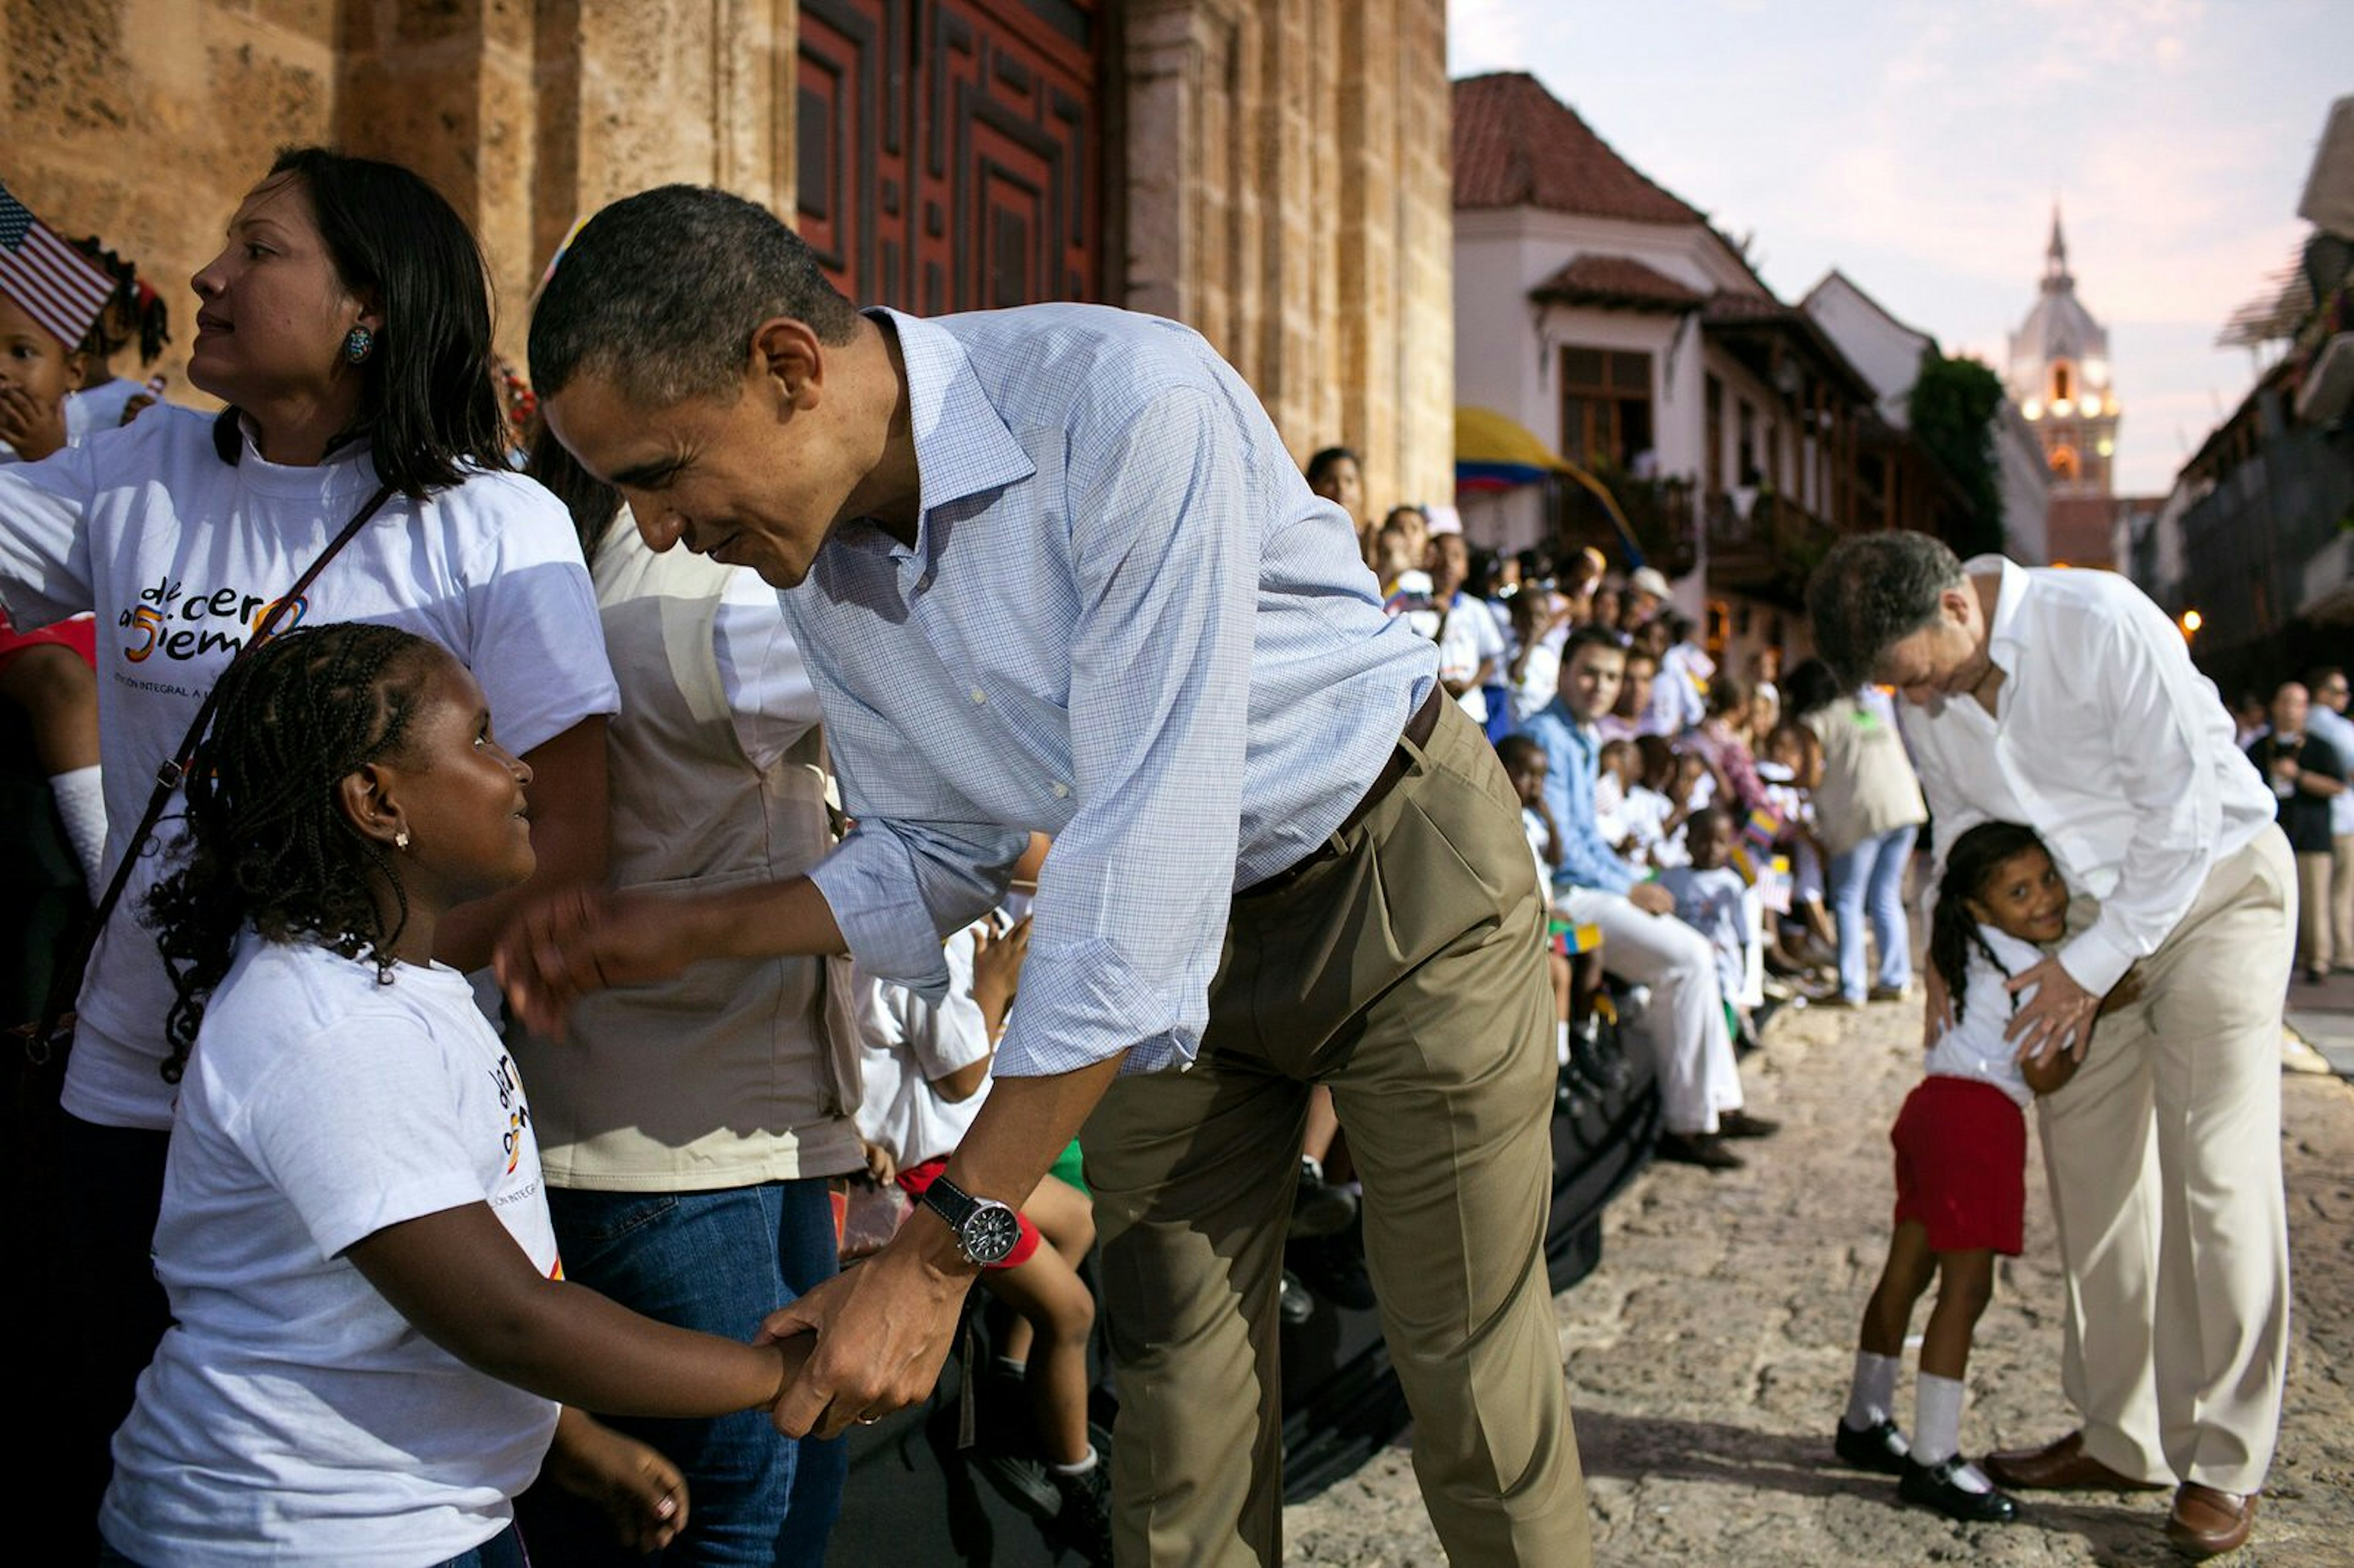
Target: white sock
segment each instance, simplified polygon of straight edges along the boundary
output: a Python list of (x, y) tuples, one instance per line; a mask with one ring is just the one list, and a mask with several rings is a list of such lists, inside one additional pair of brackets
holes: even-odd
[(1066, 1476), (1077, 1476), (1086, 1474), (1094, 1469), (1098, 1462), (1097, 1451), (1090, 1445), (1081, 1460), (1070, 1464), (1050, 1463), (1049, 1468), (1055, 1474)]
[[(1959, 1380), (1922, 1372), (1916, 1380), (1915, 1426), (1912, 1440), (1912, 1457), (1923, 1467), (1934, 1467), (1954, 1457), (1957, 1453), (1959, 1424), (1965, 1399), (1965, 1387)], [(1973, 1465), (1957, 1466), (1951, 1478), (1957, 1485), (1970, 1491), (1991, 1491), (1991, 1482)]]
[(103, 892), (102, 866), (107, 832), (107, 817), (100, 766), (92, 765), (49, 777), (48, 782), (66, 835), (82, 867), (90, 897), (95, 901)]
[(991, 1357), (991, 1372), (996, 1375), (1019, 1381), (1026, 1377), (1026, 1361), (1002, 1355)]
[(1902, 1358), (1858, 1350), (1850, 1398), (1843, 1422), (1852, 1431), (1867, 1431), (1891, 1418), (1895, 1388), (1903, 1367)]
[(1324, 1171), (1320, 1160), (1313, 1156), (1303, 1153), (1301, 1159), (1303, 1173), (1310, 1178), (1320, 1182), (1324, 1181)]
[(1570, 1025), (1565, 1019), (1557, 1024), (1557, 1065), (1567, 1065), (1570, 1060)]

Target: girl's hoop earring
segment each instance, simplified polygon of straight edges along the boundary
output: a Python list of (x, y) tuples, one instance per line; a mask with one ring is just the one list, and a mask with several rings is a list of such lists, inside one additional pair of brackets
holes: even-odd
[(355, 365), (364, 363), (372, 354), (375, 342), (375, 334), (364, 324), (355, 324), (347, 334), (343, 345), (344, 354), (348, 362)]
[(410, 845), (411, 836), (406, 829), (397, 831), (394, 839), (396, 848), (399, 850), (405, 850)]

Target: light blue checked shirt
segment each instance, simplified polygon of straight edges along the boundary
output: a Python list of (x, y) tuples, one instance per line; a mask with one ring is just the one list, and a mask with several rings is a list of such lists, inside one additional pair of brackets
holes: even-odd
[(1330, 836), (1366, 789), (1435, 678), (1436, 648), (1385, 615), (1347, 518), (1310, 493), (1255, 394), (1199, 335), (1175, 323), (1094, 305), (1042, 305), (928, 320), (872, 312), (898, 336), (907, 378), (922, 508), (912, 548), (863, 521), (843, 525), (782, 602), (818, 691), (854, 832), (811, 873), (862, 968), (937, 997), (948, 983), (940, 938), (993, 907), (1032, 829), (1054, 834), (1016, 1007), (995, 1070), (1009, 1076), (1060, 1074), (1129, 1050), (1128, 1072), (1190, 1063), (1199, 1047), (1233, 894), (1295, 863)]

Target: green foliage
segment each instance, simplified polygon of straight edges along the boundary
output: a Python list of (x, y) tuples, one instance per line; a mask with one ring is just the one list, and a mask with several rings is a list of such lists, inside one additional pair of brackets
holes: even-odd
[(2005, 397), (2001, 383), (1993, 371), (1974, 357), (1946, 358), (1933, 345), (1925, 349), (1907, 408), (1911, 433), (1959, 486), (1967, 499), (1967, 515), (1947, 542), (1963, 557), (2004, 549), (2003, 509), (1995, 453), (1993, 421)]

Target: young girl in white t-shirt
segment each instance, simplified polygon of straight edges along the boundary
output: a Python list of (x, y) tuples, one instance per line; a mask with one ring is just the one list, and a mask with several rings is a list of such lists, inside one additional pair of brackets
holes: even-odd
[[(2076, 1062), (2061, 1050), (2021, 1064), (2005, 1033), (2017, 1007), (2033, 992), (2009, 993), (2010, 979), (2041, 960), (2064, 933), (2069, 895), (2052, 859), (2031, 830), (2010, 822), (1985, 822), (1962, 832), (1947, 853), (1932, 926), (1928, 957), (1950, 1000), (1951, 1012), (1929, 1045), (1924, 1080), (1910, 1094), (1891, 1134), (1896, 1158), (1895, 1231), (1882, 1275), (1865, 1310), (1850, 1402), (1836, 1432), (1836, 1452), (1850, 1465), (1899, 1476), (1903, 1499), (1967, 1522), (2009, 1522), (2018, 1517), (2018, 1504), (1959, 1454), (1958, 1435), (1967, 1358), (1975, 1325), (1992, 1296), (1996, 1256), (2020, 1254), (2024, 1213), (2025, 1106), (2071, 1079)], [(1890, 1415), (1911, 1311), (1935, 1276), (1939, 1290), (1921, 1349), (1914, 1430), (1908, 1443)]]
[(433, 960), (438, 925), (451, 907), (523, 883), (535, 864), (525, 793), (532, 770), (495, 742), (481, 687), (439, 646), (391, 627), (348, 623), (289, 632), (235, 664), (188, 779), (186, 855), (148, 903), (177, 994), (167, 1025), (180, 1097), (153, 1251), (174, 1316), (113, 1444), (114, 1474), (98, 1519), (110, 1552), (146, 1568), (270, 1562), (491, 1566), (519, 1562), (510, 1501), (541, 1468), (599, 1498), (640, 1550), (659, 1549), (684, 1520), (684, 1484), (666, 1460), (563, 1405), (647, 1415), (706, 1416), (773, 1404), (805, 1352), (806, 1340), (755, 1346), (662, 1325), (564, 1280), (546, 1207), (528, 1103), (507, 1054), (459, 972)]

